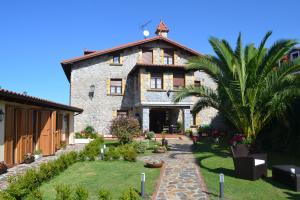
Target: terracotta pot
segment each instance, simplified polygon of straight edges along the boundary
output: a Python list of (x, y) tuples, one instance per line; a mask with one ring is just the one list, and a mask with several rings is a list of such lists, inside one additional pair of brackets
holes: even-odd
[(25, 164), (29, 164), (33, 162), (34, 162), (35, 158), (33, 157), (29, 158), (26, 158), (24, 161)]
[(161, 168), (163, 166), (164, 162), (164, 161), (159, 162), (161, 163), (153, 162), (146, 162), (144, 166), (144, 167), (151, 168)]

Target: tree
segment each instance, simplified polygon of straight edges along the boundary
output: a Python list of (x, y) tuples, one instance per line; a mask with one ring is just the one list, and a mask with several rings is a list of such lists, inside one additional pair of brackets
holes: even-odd
[(300, 70), (299, 59), (291, 62), (285, 62), (279, 65), (279, 61), (297, 44), (296, 40), (277, 40), (270, 48), (266, 48), (266, 43), (272, 32), (267, 32), (260, 44), (257, 48), (252, 44), (247, 45), (243, 48), (241, 34), (238, 36), (235, 50), (233, 50), (229, 43), (225, 40), (211, 37), (209, 41), (216, 55), (211, 55), (195, 57), (191, 58), (188, 62), (187, 69), (192, 70), (198, 70), (207, 73), (218, 85), (216, 91), (203, 85), (199, 87), (189, 86), (179, 91), (174, 97), (174, 101), (177, 102), (189, 96), (193, 96), (200, 97), (193, 107), (192, 112), (197, 113), (207, 107), (212, 107), (216, 109), (232, 123), (240, 132), (244, 134), (248, 141), (252, 141), (261, 130), (273, 117), (282, 115), (294, 99), (300, 95), (300, 84), (299, 73), (294, 73)]

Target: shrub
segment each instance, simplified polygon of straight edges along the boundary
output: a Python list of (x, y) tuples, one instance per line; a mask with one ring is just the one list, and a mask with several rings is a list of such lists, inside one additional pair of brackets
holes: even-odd
[(137, 153), (134, 147), (132, 146), (134, 145), (132, 145), (126, 144), (128, 145), (123, 145), (121, 148), (121, 152), (124, 160), (134, 162), (132, 161), (136, 161), (137, 155)]
[(104, 160), (119, 160), (121, 156), (119, 148), (110, 147), (108, 151), (104, 156)]
[(73, 199), (71, 197), (71, 189), (68, 185), (62, 184), (60, 184), (55, 187), (56, 192), (56, 196), (55, 200), (69, 200)]
[(185, 132), (185, 135), (188, 136), (192, 136), (193, 133), (191, 129), (187, 129)]
[(100, 189), (98, 192), (98, 200), (112, 200), (111, 192), (108, 190), (104, 189)]
[(112, 121), (110, 129), (111, 134), (115, 135), (118, 139), (120, 143), (124, 144), (132, 142), (132, 141), (134, 137), (139, 135), (140, 131), (140, 128), (138, 120), (134, 118), (121, 117), (117, 117)]
[(146, 134), (146, 139), (149, 139), (150, 140), (155, 137), (155, 133), (152, 131), (148, 132)]
[(16, 198), (10, 195), (11, 194), (6, 191), (0, 191), (0, 200), (16, 200)]
[(76, 132), (75, 134), (75, 138), (79, 138), (79, 139), (83, 138), (87, 138), (96, 139), (97, 138), (97, 134), (94, 129), (93, 127), (88, 125), (87, 127), (86, 125), (86, 128), (80, 132)]
[(97, 138), (85, 146), (85, 147), (79, 155), (79, 158), (81, 161), (86, 160), (95, 160), (96, 157), (100, 155), (100, 148), (102, 143), (104, 142), (103, 137), (99, 137)]
[(43, 200), (43, 196), (42, 192), (38, 189), (35, 190), (30, 193), (29, 194), (25, 199), (26, 200)]
[(89, 195), (87, 189), (82, 186), (77, 186), (74, 191), (73, 200), (88, 200)]
[(30, 169), (26, 171), (24, 175), (18, 175), (14, 177), (13, 177), (9, 180), (10, 182), (9, 187), (8, 185), (7, 191), (11, 196), (17, 199), (21, 199), (26, 197), (29, 193), (37, 188), (40, 184), (40, 182), (38, 174), (35, 169)]
[(147, 145), (144, 143), (140, 142), (137, 142), (133, 143), (133, 145), (137, 153), (145, 153), (146, 149), (147, 149)]
[(130, 188), (123, 192), (121, 197), (118, 199), (123, 200), (141, 200), (141, 196), (140, 198), (139, 194), (134, 188), (130, 187)]

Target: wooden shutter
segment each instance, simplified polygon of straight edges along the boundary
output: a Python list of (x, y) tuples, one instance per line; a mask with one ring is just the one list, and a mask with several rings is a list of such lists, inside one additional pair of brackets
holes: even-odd
[(15, 136), (14, 138), (15, 132), (15, 118), (14, 107), (7, 106), (6, 108), (5, 117), (5, 135), (4, 154), (4, 160), (7, 165), (12, 166), (14, 163), (14, 142)]
[(110, 93), (110, 79), (106, 80), (106, 89), (108, 96)]
[(185, 75), (182, 73), (174, 73), (173, 76), (173, 86), (178, 88), (179, 87), (184, 87), (185, 83)]
[(123, 55), (124, 54), (120, 53), (120, 64), (123, 64)]
[(143, 57), (143, 63), (148, 64), (152, 64), (153, 62), (153, 51), (151, 50), (143, 50), (142, 59)]
[(164, 49), (160, 49), (160, 64), (164, 64)]
[(121, 82), (122, 86), (122, 95), (126, 94), (125, 93), (126, 85), (126, 79), (122, 79), (122, 84)]
[(162, 83), (163, 85), (163, 89), (166, 90), (167, 88), (167, 78), (168, 74), (164, 73), (163, 74), (163, 79)]

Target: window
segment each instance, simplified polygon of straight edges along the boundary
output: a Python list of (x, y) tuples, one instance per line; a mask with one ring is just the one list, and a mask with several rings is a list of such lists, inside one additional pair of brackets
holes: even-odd
[(149, 49), (145, 49), (147, 50), (143, 50), (142, 59), (143, 57), (143, 63), (148, 64), (152, 64), (153, 62), (153, 51)]
[(128, 115), (128, 111), (126, 110), (117, 110), (117, 117), (127, 117)]
[(110, 93), (113, 94), (122, 94), (122, 79), (111, 79), (110, 82)]
[(185, 86), (185, 74), (183, 73), (174, 73), (173, 76), (173, 87), (174, 89), (178, 89)]
[(162, 75), (160, 74), (151, 74), (151, 81), (150, 85), (151, 89), (162, 89)]
[(174, 52), (172, 51), (165, 50), (164, 53), (164, 64), (169, 64), (167, 65), (175, 64), (173, 62), (173, 58)]
[(113, 57), (113, 64), (120, 64), (120, 54), (115, 54)]
[(201, 81), (196, 81), (198, 80), (194, 81), (194, 86), (196, 87), (200, 87), (201, 85)]
[(299, 52), (297, 51), (292, 53), (291, 54), (291, 60), (293, 60), (299, 57)]

